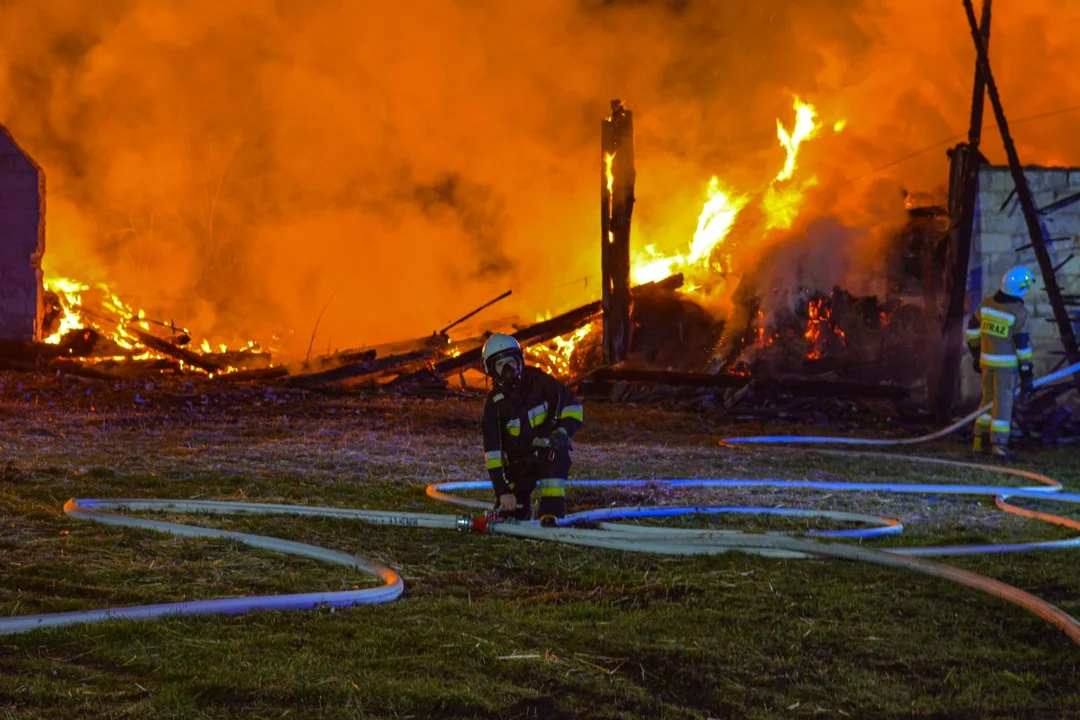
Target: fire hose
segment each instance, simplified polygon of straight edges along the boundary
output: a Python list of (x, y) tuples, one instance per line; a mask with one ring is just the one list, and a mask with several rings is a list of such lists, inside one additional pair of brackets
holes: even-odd
[[(869, 524), (869, 529), (811, 531), (807, 535), (828, 538), (864, 539), (903, 531), (896, 520), (857, 513), (740, 506), (602, 508), (571, 514), (551, 528), (535, 522), (504, 521), (489, 511), (490, 503), (454, 495), (454, 491), (491, 489), (487, 481), (432, 483), (426, 493), (433, 499), (488, 511), (475, 516), (464, 516), (225, 501), (122, 499), (71, 499), (64, 505), (65, 514), (76, 519), (190, 537), (222, 539), (261, 549), (315, 559), (353, 568), (382, 580), (382, 586), (348, 591), (228, 598), (0, 618), (0, 634), (20, 633), (37, 628), (106, 620), (134, 620), (176, 615), (237, 614), (261, 610), (297, 610), (385, 603), (399, 598), (405, 586), (396, 571), (345, 553), (276, 538), (120, 515), (110, 510), (163, 511), (186, 513), (300, 515), (358, 520), (375, 524), (470, 531), (618, 550), (671, 555), (712, 554), (736, 551), (786, 558), (827, 557), (862, 561), (947, 579), (1016, 604), (1059, 628), (1074, 642), (1080, 645), (1080, 622), (1048, 602), (1000, 581), (922, 557), (1080, 548), (1080, 537), (1043, 542), (933, 547), (872, 548), (772, 534), (756, 534), (733, 531), (621, 525), (610, 520), (695, 514), (752, 513), (824, 518)], [(1080, 521), (1027, 509), (1007, 501), (1014, 498), (1080, 503), (1080, 494), (1063, 493), (1059, 482), (1033, 471), (927, 457), (817, 450), (827, 452), (983, 470), (1036, 482), (1027, 487), (730, 479), (643, 480), (578, 480), (569, 484), (582, 487), (747, 488), (756, 487), (927, 494), (990, 495), (1003, 511), (1080, 531)], [(720, 441), (724, 446), (799, 443), (888, 446), (927, 442), (944, 437), (988, 410), (988, 406), (935, 433), (911, 439), (876, 439), (788, 436), (729, 438)], [(1080, 371), (1080, 362), (1036, 381), (1036, 389)]]

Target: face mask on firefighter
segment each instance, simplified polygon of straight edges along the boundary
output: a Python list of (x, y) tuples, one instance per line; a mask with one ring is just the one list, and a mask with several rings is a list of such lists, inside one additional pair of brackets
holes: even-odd
[(515, 383), (521, 371), (519, 358), (512, 356), (497, 359), (494, 365), (494, 371), (495, 377), (505, 383)]

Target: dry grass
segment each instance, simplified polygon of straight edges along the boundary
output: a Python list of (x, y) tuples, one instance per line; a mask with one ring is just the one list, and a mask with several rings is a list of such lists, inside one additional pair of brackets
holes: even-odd
[[(398, 567), (409, 588), (401, 602), (346, 611), (180, 619), (72, 627), (0, 638), (0, 717), (753, 717), (829, 715), (835, 717), (1066, 717), (1080, 714), (1076, 648), (1051, 627), (1011, 606), (937, 580), (840, 562), (778, 561), (732, 554), (715, 558), (664, 558), (311, 518), (188, 517), (182, 520), (326, 545)], [(59, 509), (69, 497), (198, 497), (455, 512), (427, 501), (421, 490), (429, 481), (472, 479), (480, 475), (476, 401), (423, 401), (364, 395), (336, 398), (218, 386), (120, 387), (28, 376), (0, 377), (0, 613), (13, 614), (244, 594), (336, 589), (369, 583), (336, 568), (213, 542), (180, 540), (70, 521)], [(812, 455), (802, 451), (735, 451), (715, 446), (717, 436), (793, 429), (726, 425), (720, 418), (591, 404), (576, 458), (576, 477), (760, 477), (986, 483), (978, 473)], [(906, 534), (879, 544), (1006, 541), (1062, 537), (1061, 530), (998, 513), (986, 500), (746, 490), (675, 493), (657, 486), (641, 491), (574, 491), (570, 502), (580, 506), (646, 501), (805, 506), (889, 515), (905, 522)], [(954, 559), (950, 561), (1018, 585), (1080, 616), (1079, 551)], [(817, 520), (722, 516), (722, 526), (774, 531), (834, 526)], [(1039, 454), (1037, 467), (1076, 486), (1080, 466), (1070, 451)], [(928, 451), (959, 458), (960, 446), (948, 441)]]

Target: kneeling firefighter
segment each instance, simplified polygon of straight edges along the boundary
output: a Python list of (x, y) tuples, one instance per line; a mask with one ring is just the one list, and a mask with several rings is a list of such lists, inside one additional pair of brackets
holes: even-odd
[(483, 346), (482, 354), (485, 371), (493, 380), (493, 388), (486, 400), (482, 424), (483, 443), (488, 471), (495, 495), (495, 507), (509, 517), (525, 521), (532, 517), (532, 491), (540, 486), (539, 516), (564, 517), (566, 512), (565, 489), (571, 463), (571, 438), (583, 423), (583, 407), (566, 386), (538, 368), (526, 367), (522, 348), (513, 337), (495, 333)]
[(1005, 458), (1011, 456), (1008, 449), (1014, 393), (1018, 376), (1023, 394), (1031, 393), (1034, 378), (1033, 361), (1034, 354), (1029, 335), (1029, 316), (1022, 299), (1034, 282), (1033, 274), (1024, 267), (1017, 267), (1008, 271), (1002, 278), (1000, 291), (982, 301), (969, 320), (966, 335), (975, 370), (982, 373), (982, 406), (993, 404), (991, 411), (980, 415), (976, 420), (973, 450), (977, 453), (989, 451), (992, 455)]

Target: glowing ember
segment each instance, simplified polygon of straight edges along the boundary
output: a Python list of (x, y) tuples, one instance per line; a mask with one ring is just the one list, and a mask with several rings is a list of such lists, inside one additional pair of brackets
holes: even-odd
[(846, 335), (836, 324), (832, 314), (832, 308), (828, 301), (823, 298), (809, 302), (808, 311), (809, 317), (804, 337), (810, 342), (810, 348), (807, 353), (807, 358), (814, 360), (821, 358), (831, 335), (846, 345)]

